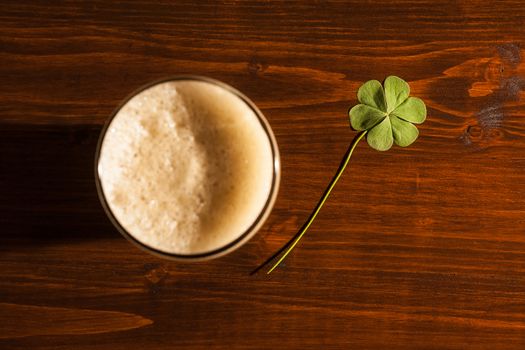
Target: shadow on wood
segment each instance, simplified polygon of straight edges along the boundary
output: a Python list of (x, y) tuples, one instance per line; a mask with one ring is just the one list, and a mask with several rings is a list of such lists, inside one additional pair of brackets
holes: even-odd
[(77, 125), (73, 126), (0, 124), (0, 158), (1, 162), (0, 181), (0, 210), (2, 214), (0, 218), (0, 242), (27, 244), (36, 243), (40, 244), (58, 241), (70, 241), (80, 239), (90, 239), (117, 234), (106, 217), (98, 201), (94, 178), (94, 155), (100, 127), (96, 126)]

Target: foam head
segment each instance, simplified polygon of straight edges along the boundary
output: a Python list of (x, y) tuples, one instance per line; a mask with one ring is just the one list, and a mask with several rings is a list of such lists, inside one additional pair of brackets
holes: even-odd
[(100, 146), (97, 171), (101, 190), (107, 208), (120, 227), (135, 240), (152, 249), (169, 254), (184, 255), (203, 254), (221, 249), (241, 238), (257, 223), (272, 204), (278, 183), (276, 167), (277, 151), (271, 132), (263, 119), (239, 94), (219, 84), (203, 80), (183, 79), (165, 82), (149, 87), (130, 98), (118, 111), (107, 127)]

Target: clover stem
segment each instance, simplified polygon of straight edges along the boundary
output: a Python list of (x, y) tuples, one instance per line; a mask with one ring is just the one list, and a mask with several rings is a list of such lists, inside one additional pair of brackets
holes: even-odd
[(270, 274), (287, 256), (294, 248), (308, 229), (314, 220), (341, 176), (343, 173), (349, 162), (353, 152), (360, 140), (366, 135), (367, 131), (365, 130), (358, 135), (353, 141), (350, 145), (340, 166), (336, 174), (333, 178), (314, 210), (311, 214), (307, 221), (300, 231), (296, 234), (295, 238), (289, 247), (280, 258), (266, 274)]

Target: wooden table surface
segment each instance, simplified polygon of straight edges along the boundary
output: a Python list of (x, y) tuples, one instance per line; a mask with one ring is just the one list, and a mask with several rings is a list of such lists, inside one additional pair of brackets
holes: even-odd
[[(0, 349), (422, 349), (525, 349), (525, 62), (525, 9), (522, 1), (312, 1), (167, 1), (156, 3), (144, 0), (127, 3), (114, 1), (1, 1), (0, 19)], [(260, 107), (273, 127), (282, 155), (282, 183), (275, 209), (259, 234), (236, 252), (214, 261), (189, 264), (169, 262), (140, 251), (123, 238), (109, 222), (99, 203), (94, 182), (93, 161), (98, 135), (106, 119), (125, 96), (147, 82), (178, 73), (206, 75), (223, 81), (243, 91)], [(356, 103), (356, 89), (367, 79), (383, 79), (393, 73), (411, 83), (413, 95), (423, 98), (428, 106), (428, 121), (420, 127), (420, 139), (410, 148), (378, 152), (361, 142), (345, 174), (306, 237), (282, 267), (270, 275), (249, 273), (296, 233), (320, 197), (356, 133), (348, 127), (347, 108)]]

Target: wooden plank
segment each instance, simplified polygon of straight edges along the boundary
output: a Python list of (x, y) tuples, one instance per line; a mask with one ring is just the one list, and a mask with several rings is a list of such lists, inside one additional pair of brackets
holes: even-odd
[[(197, 2), (189, 1), (151, 2), (3, 2), (0, 6), (0, 311), (0, 349), (128, 349), (132, 348), (245, 349), (525, 349), (525, 160), (524, 156), (525, 10), (521, 1), (405, 1), (251, 1)], [(204, 263), (182, 264), (161, 260), (132, 247), (110, 224), (98, 202), (94, 181), (94, 151), (102, 124), (125, 96), (146, 83), (173, 74), (205, 74), (237, 87), (259, 105), (273, 127), (282, 155), (282, 184), (275, 208), (261, 232), (243, 247), (224, 258)], [(249, 273), (294, 235), (309, 214), (331, 178), (355, 133), (348, 128), (347, 109), (356, 102), (356, 89), (367, 79), (382, 79), (393, 73), (411, 82), (412, 94), (426, 100), (429, 120), (420, 127), (420, 139), (408, 149), (395, 148), (383, 154), (359, 144), (350, 165), (309, 232), (282, 268), (270, 276)]]

